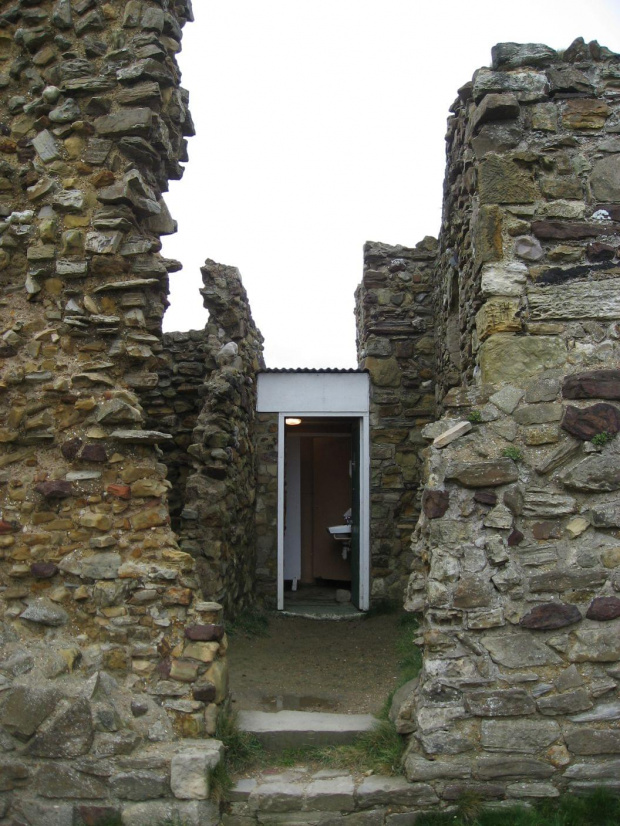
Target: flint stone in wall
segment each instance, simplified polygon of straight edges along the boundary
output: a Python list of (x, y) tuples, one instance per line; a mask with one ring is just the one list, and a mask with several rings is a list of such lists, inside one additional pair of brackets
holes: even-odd
[(441, 518), (446, 512), (449, 506), (449, 492), (444, 490), (432, 490), (426, 489), (423, 494), (422, 505), (424, 513), (429, 519)]
[(573, 406), (567, 406), (562, 422), (562, 427), (573, 436), (584, 441), (589, 440), (594, 436), (603, 432), (613, 435), (620, 431), (620, 410), (613, 405), (603, 402), (586, 408), (580, 408)]
[(564, 661), (541, 641), (534, 639), (529, 635), (513, 634), (482, 638), (482, 644), (488, 650), (493, 661), (505, 667), (516, 669), (533, 666), (548, 665), (560, 665)]
[(471, 463), (460, 462), (449, 465), (446, 472), (446, 479), (453, 479), (467, 487), (492, 487), (511, 483), (518, 480), (518, 468), (511, 458), (500, 459)]
[(604, 369), (586, 371), (568, 376), (563, 382), (562, 391), (564, 398), (571, 399), (587, 399), (591, 398), (614, 399), (620, 399), (620, 369)]
[(566, 345), (559, 337), (543, 336), (517, 336), (505, 333), (500, 333), (490, 337), (480, 347), (480, 357), (481, 380), (485, 383), (498, 385), (506, 383), (520, 383), (525, 379), (539, 375), (542, 370), (549, 369), (563, 365), (566, 359)]
[(582, 755), (615, 754), (620, 754), (620, 730), (603, 730), (592, 728), (578, 728), (573, 731), (567, 732), (565, 736), (567, 748), (575, 754)]
[(609, 621), (620, 617), (620, 600), (616, 597), (611, 596), (607, 597), (597, 597), (591, 602), (585, 615), (589, 619), (600, 621)]
[(32, 736), (40, 725), (55, 709), (60, 699), (60, 695), (57, 689), (19, 685), (9, 690), (4, 696), (4, 701), (0, 715), (0, 721), (5, 729), (20, 740), (26, 740)]
[(620, 315), (620, 278), (612, 278), (602, 281), (592, 281), (567, 283), (556, 286), (538, 287), (532, 286), (528, 287), (528, 300), (530, 317), (534, 322), (553, 319), (585, 319), (594, 318), (602, 320), (616, 320)]
[(535, 719), (537, 720), (513, 720), (509, 721), (497, 720), (483, 720), (481, 726), (481, 744), (486, 751), (533, 754), (557, 741), (561, 735), (560, 727), (556, 721)]
[(581, 620), (581, 614), (578, 608), (574, 605), (559, 603), (548, 603), (539, 605), (532, 609), (519, 620), (519, 623), (522, 627), (534, 630), (552, 630), (564, 627), (575, 623)]

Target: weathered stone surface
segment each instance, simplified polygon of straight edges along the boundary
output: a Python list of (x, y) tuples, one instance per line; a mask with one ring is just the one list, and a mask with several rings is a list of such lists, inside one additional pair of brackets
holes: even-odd
[(480, 309), (476, 315), (476, 327), (479, 339), (483, 341), (493, 334), (519, 331), (522, 327), (522, 323), (518, 314), (519, 308), (519, 301), (515, 298), (500, 296), (492, 296)]
[(536, 606), (532, 609), (519, 620), (519, 623), (522, 627), (534, 630), (551, 630), (571, 625), (581, 620), (581, 614), (578, 608), (574, 605), (553, 602)]
[(562, 385), (562, 395), (568, 399), (587, 399), (591, 398), (612, 399), (620, 399), (620, 369), (605, 369), (585, 371), (567, 376)]
[(620, 202), (620, 167), (617, 154), (597, 160), (593, 165), (592, 172), (590, 176), (590, 183), (594, 198), (605, 202), (616, 203)]
[(620, 622), (615, 619), (598, 628), (580, 628), (570, 634), (568, 656), (571, 662), (615, 662), (620, 659)]
[(442, 779), (467, 778), (471, 775), (471, 767), (465, 762), (429, 760), (413, 752), (411, 752), (406, 755), (404, 762), (405, 775), (410, 782), (423, 781), (428, 781)]
[(554, 716), (572, 714), (592, 708), (593, 704), (587, 691), (583, 689), (577, 689), (577, 690), (549, 696), (545, 696), (538, 699), (537, 704), (539, 710), (543, 715)]
[(357, 789), (356, 793), (358, 804), (361, 808), (368, 808), (385, 805), (422, 806), (432, 805), (437, 802), (437, 797), (433, 789), (429, 784), (407, 782), (406, 778), (371, 776), (364, 779)]
[(475, 771), (480, 779), (521, 778), (543, 778), (550, 777), (554, 772), (554, 767), (548, 763), (530, 758), (504, 758), (500, 760), (485, 757), (477, 760)]
[(620, 730), (604, 730), (588, 727), (583, 727), (567, 732), (565, 736), (567, 748), (573, 753), (579, 755), (620, 754)]
[(60, 699), (60, 693), (54, 688), (17, 685), (4, 694), (2, 709), (0, 713), (0, 721), (6, 730), (19, 739), (26, 740), (30, 738), (41, 724), (55, 709)]
[(523, 67), (549, 66), (557, 61), (558, 55), (553, 49), (543, 44), (521, 44), (510, 42), (496, 44), (492, 49), (492, 69), (512, 69)]
[(580, 240), (595, 237), (603, 233), (599, 224), (590, 223), (563, 221), (544, 220), (542, 221), (533, 221), (531, 227), (532, 231), (537, 238), (544, 240)]
[[(544, 287), (530, 286), (527, 292), (530, 318), (534, 321), (565, 319), (584, 319), (593, 318), (615, 320), (620, 313), (620, 278), (611, 278), (604, 282), (606, 288), (598, 289), (588, 282), (576, 282)], [(558, 366), (557, 362), (548, 366)]]
[(65, 625), (69, 620), (69, 616), (66, 611), (45, 597), (29, 599), (27, 608), (20, 615), (21, 619), (29, 620), (31, 622), (43, 625), (55, 627)]
[(116, 796), (124, 800), (140, 801), (166, 796), (169, 792), (170, 788), (167, 777), (157, 772), (142, 770), (128, 772), (123, 772), (113, 775), (110, 779), (110, 791)]
[(547, 76), (541, 72), (528, 71), (522, 72), (514, 72), (492, 71), (483, 67), (475, 73), (473, 87), (473, 94), (476, 101), (488, 93), (513, 92), (518, 100), (526, 102), (536, 101), (543, 97), (548, 86)]
[(518, 470), (513, 460), (506, 458), (472, 463), (456, 463), (448, 467), (446, 474), (446, 479), (454, 479), (466, 487), (490, 487), (512, 483), (518, 479)]
[(577, 438), (584, 441), (591, 440), (593, 436), (603, 433), (613, 435), (620, 431), (620, 410), (613, 405), (604, 402), (585, 408), (579, 408), (571, 405), (567, 406), (562, 421), (562, 427)]
[(29, 743), (27, 749), (28, 754), (35, 757), (70, 759), (87, 753), (92, 744), (94, 734), (89, 702), (84, 699), (78, 699), (71, 703), (68, 708), (61, 708), (35, 736)]
[(223, 750), (222, 744), (218, 741), (211, 741), (203, 747), (183, 750), (172, 758), (171, 764), (170, 787), (175, 797), (181, 799), (207, 799), (209, 795), (209, 783), (210, 773), (218, 763), (221, 758)]
[(536, 711), (535, 703), (526, 691), (519, 689), (490, 691), (482, 690), (465, 693), (465, 705), (469, 712), (475, 716), (486, 717), (520, 716), (532, 714)]
[(479, 169), (479, 187), (481, 203), (486, 204), (506, 204), (529, 203), (537, 199), (538, 190), (531, 172), (518, 165), (513, 158), (496, 155), (488, 155), (481, 161)]
[(520, 337), (505, 333), (499, 333), (488, 338), (480, 347), (480, 364), (482, 381), (489, 384), (518, 383), (524, 379), (538, 375), (542, 370), (556, 367), (562, 364), (566, 357), (566, 346), (560, 338), (545, 336)]
[(449, 492), (444, 490), (432, 490), (426, 489), (423, 494), (422, 502), (422, 506), (425, 514), (428, 518), (433, 519), (442, 517), (447, 511), (449, 504)]
[(533, 754), (557, 741), (561, 735), (560, 727), (555, 721), (535, 719), (524, 720), (483, 720), (481, 726), (481, 742), (484, 750), (498, 752)]
[(526, 265), (519, 262), (500, 262), (486, 265), (482, 268), (481, 287), (484, 296), (510, 296), (519, 297), (522, 293), (527, 280), (528, 270)]
[(37, 483), (35, 487), (36, 491), (48, 499), (60, 499), (69, 497), (73, 494), (71, 482), (68, 482), (64, 480), (51, 480), (49, 481)]
[(498, 636), (486, 636), (481, 642), (489, 652), (493, 660), (504, 667), (516, 669), (533, 666), (562, 664), (561, 658), (542, 642), (532, 638), (513, 634), (505, 635)]
[(525, 492), (523, 499), (523, 512), (526, 517), (550, 518), (562, 516), (574, 513), (577, 509), (577, 503), (574, 497), (545, 489), (530, 487)]
[(618, 459), (617, 451), (608, 449), (601, 454), (590, 455), (564, 474), (561, 480), (566, 487), (579, 491), (614, 491), (620, 489), (620, 466)]
[(606, 621), (615, 619), (620, 617), (620, 599), (616, 597), (610, 596), (608, 597), (596, 597), (590, 604), (586, 613), (586, 618), (599, 621)]

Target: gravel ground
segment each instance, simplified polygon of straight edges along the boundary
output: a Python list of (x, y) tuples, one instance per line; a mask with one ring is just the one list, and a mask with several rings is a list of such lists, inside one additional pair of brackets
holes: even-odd
[(236, 634), (230, 638), (229, 659), (233, 708), (240, 710), (275, 710), (285, 709), (347, 713), (377, 713), (381, 708), (386, 698), (396, 685), (398, 669), (398, 657), (395, 647), (399, 617), (394, 613), (347, 621), (321, 621), (271, 614), (269, 620), (269, 636), (261, 637)]

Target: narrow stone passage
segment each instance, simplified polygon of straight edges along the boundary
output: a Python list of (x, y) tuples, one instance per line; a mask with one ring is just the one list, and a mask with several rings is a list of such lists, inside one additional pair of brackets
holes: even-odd
[(275, 711), (286, 709), (306, 711), (328, 711), (342, 713), (377, 713), (396, 684), (398, 669), (398, 658), (395, 642), (398, 631), (399, 615), (395, 613), (347, 621), (322, 621), (270, 615), (268, 637), (234, 636), (234, 643), (230, 648), (230, 671), (233, 709)]

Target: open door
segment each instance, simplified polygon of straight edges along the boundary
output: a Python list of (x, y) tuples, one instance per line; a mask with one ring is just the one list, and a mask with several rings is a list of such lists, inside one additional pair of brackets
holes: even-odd
[(351, 550), (351, 599), (354, 605), (359, 609), (361, 608), (360, 568), (360, 520), (361, 516), (360, 509), (361, 487), (361, 419), (355, 419), (352, 426), (351, 439), (351, 497), (352, 501)]

